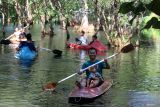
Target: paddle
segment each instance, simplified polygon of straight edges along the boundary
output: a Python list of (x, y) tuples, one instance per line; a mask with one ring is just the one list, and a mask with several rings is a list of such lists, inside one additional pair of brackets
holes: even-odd
[[(100, 60), (100, 61), (85, 68), (80, 70), (80, 72), (83, 72), (89, 68), (94, 66), (100, 63), (104, 62), (105, 59), (109, 59), (121, 53), (127, 53), (133, 50), (134, 50), (134, 46), (131, 44), (129, 44), (125, 46), (120, 50), (120, 52), (114, 54), (104, 59)], [(45, 91), (54, 91), (57, 85), (62, 82), (78, 74), (79, 73), (73, 73), (72, 75), (68, 76), (65, 78), (57, 82), (51, 82), (44, 86), (43, 89)]]
[(3, 39), (0, 41), (0, 44), (8, 45), (12, 43), (10, 42), (12, 41)]
[(39, 49), (44, 50), (52, 52), (57, 55), (60, 56), (62, 55), (62, 51), (60, 50), (55, 49), (53, 50), (46, 48), (41, 48)]

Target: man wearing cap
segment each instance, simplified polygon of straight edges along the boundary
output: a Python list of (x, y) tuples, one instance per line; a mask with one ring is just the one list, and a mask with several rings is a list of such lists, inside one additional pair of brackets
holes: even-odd
[[(81, 75), (82, 73), (86, 72), (86, 77), (84, 80), (83, 78), (80, 84), (77, 83), (77, 84), (80, 88), (85, 86), (89, 87), (93, 87), (92, 88), (97, 86), (101, 83), (103, 82), (102, 70), (105, 69), (110, 69), (110, 67), (107, 61), (108, 60), (104, 60), (104, 62), (98, 64), (93, 67), (91, 67), (85, 71), (77, 73)], [(97, 50), (94, 48), (90, 48), (88, 51), (88, 53), (90, 60), (86, 61), (82, 66), (82, 69), (87, 68), (87, 67), (92, 65), (100, 61), (101, 60), (96, 59), (97, 54)], [(95, 76), (93, 76), (93, 72), (95, 75)], [(96, 76), (97, 74), (98, 76)], [(96, 78), (98, 77), (98, 79)], [(88, 80), (89, 78), (89, 82)], [(91, 81), (92, 80), (94, 81)]]

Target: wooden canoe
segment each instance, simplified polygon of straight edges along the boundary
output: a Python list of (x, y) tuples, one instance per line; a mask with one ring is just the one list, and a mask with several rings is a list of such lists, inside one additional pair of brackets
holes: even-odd
[(71, 93), (69, 95), (69, 103), (76, 103), (80, 104), (93, 102), (95, 99), (99, 97), (103, 94), (108, 90), (109, 90), (112, 85), (113, 81), (111, 79), (107, 79), (98, 87), (92, 88), (88, 88), (86, 87), (81, 89), (77, 87), (75, 87), (75, 89), (71, 91)]

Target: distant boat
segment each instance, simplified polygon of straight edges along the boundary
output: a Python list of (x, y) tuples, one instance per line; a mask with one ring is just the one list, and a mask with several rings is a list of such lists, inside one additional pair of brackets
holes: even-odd
[(77, 49), (87, 50), (91, 48), (95, 48), (97, 51), (102, 52), (107, 51), (107, 47), (98, 40), (97, 40), (92, 43), (88, 45), (81, 45), (74, 43), (70, 43), (66, 45), (70, 48)]

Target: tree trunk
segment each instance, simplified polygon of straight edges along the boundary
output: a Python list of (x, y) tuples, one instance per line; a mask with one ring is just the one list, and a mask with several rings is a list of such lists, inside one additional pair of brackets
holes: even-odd
[(4, 30), (5, 24), (5, 16), (3, 12), (2, 15), (2, 32), (4, 36), (5, 34), (5, 28)]
[(82, 19), (81, 23), (81, 27), (83, 31), (88, 32), (87, 27), (88, 29), (88, 9), (87, 0), (83, 0), (83, 8), (84, 10)]
[(15, 6), (14, 6), (18, 16), (18, 24), (21, 25), (22, 25), (22, 21), (21, 16), (22, 18), (22, 11), (21, 13), (22, 10), (18, 0), (14, 0), (15, 4)]
[(98, 6), (98, 0), (95, 0), (94, 3), (94, 9), (95, 7), (94, 11), (96, 18), (97, 19), (95, 24), (94, 25), (94, 31), (97, 32), (100, 30), (100, 12), (101, 14), (100, 10), (101, 11), (99, 7)]
[(30, 19), (32, 19), (32, 14), (31, 9), (29, 5), (29, 0), (26, 0), (26, 7), (27, 17)]
[(45, 32), (45, 27), (46, 23), (45, 25), (46, 19), (44, 15), (42, 16), (40, 16), (41, 24), (41, 31), (43, 36), (45, 36), (46, 30)]

